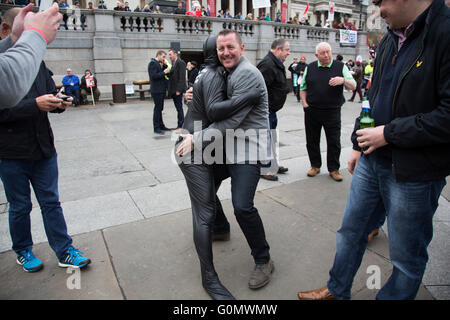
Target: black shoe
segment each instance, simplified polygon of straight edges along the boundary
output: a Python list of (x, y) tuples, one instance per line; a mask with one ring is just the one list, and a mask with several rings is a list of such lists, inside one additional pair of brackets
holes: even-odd
[(160, 130), (154, 130), (154, 134), (159, 135), (164, 135), (164, 132)]
[(266, 180), (273, 181), (278, 181), (278, 176), (270, 174), (265, 174), (267, 175), (260, 175), (260, 177)]
[(170, 131), (173, 129), (168, 128), (165, 126), (164, 126), (159, 130), (164, 131)]
[(350, 99), (346, 101), (350, 102), (353, 102), (355, 100), (352, 99)]
[(229, 241), (230, 239), (230, 232), (219, 233), (213, 232), (212, 231), (211, 237), (212, 241)]
[(283, 174), (287, 172), (288, 170), (288, 168), (281, 166), (279, 166), (277, 173), (279, 174)]
[(214, 300), (236, 300), (232, 294), (222, 285), (215, 271), (202, 271), (202, 284), (205, 290), (210, 296)]

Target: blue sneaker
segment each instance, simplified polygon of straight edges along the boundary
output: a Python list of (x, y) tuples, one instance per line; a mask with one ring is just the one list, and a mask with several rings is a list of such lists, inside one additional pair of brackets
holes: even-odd
[(17, 255), (17, 260), (16, 260), (19, 265), (21, 265), (26, 272), (35, 272), (41, 270), (43, 267), (43, 263), (39, 259), (35, 257), (30, 248), (27, 250), (23, 250), (18, 253), (16, 253)]
[(74, 247), (70, 247), (67, 251), (59, 261), (58, 265), (61, 267), (82, 268), (86, 266), (91, 263), (90, 259), (83, 257), (82, 256), (83, 253), (78, 249), (72, 248)]

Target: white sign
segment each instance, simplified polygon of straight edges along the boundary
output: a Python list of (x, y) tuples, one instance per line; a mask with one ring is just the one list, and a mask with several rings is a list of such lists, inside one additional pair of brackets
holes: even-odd
[(126, 90), (126, 94), (129, 95), (133, 95), (135, 93), (133, 85), (126, 85), (125, 88)]
[(351, 30), (342, 30), (341, 28), (340, 33), (340, 44), (346, 46), (356, 46), (357, 42), (357, 31)]
[(271, 7), (271, 5), (270, 0), (252, 0), (253, 6), (254, 9), (258, 8), (262, 8)]

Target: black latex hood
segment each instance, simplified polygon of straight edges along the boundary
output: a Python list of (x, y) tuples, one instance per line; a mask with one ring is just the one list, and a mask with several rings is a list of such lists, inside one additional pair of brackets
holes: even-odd
[(220, 63), (217, 54), (216, 45), (216, 41), (217, 37), (215, 36), (209, 36), (205, 41), (203, 45), (203, 49), (204, 61), (205, 65), (208, 66), (215, 67), (220, 65)]

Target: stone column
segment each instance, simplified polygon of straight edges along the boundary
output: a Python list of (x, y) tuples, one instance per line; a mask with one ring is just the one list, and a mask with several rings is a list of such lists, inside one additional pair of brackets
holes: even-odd
[(245, 18), (248, 12), (247, 11), (247, 0), (242, 0), (241, 12), (243, 16), (243, 18)]
[(221, 0), (216, 0), (215, 3), (215, 11), (217, 12), (213, 13), (215, 14), (211, 16), (216, 17), (219, 11), (219, 10), (223, 9), (221, 7)]
[(228, 8), (230, 11), (230, 13), (234, 18), (235, 12), (234, 0), (229, 0), (228, 3)]
[(93, 53), (94, 71), (98, 80), (98, 85), (103, 97), (111, 97), (112, 91), (111, 83), (124, 83), (123, 64), (121, 42), (115, 31), (113, 11), (103, 10), (101, 14), (95, 14), (95, 25), (96, 27), (93, 39)]

